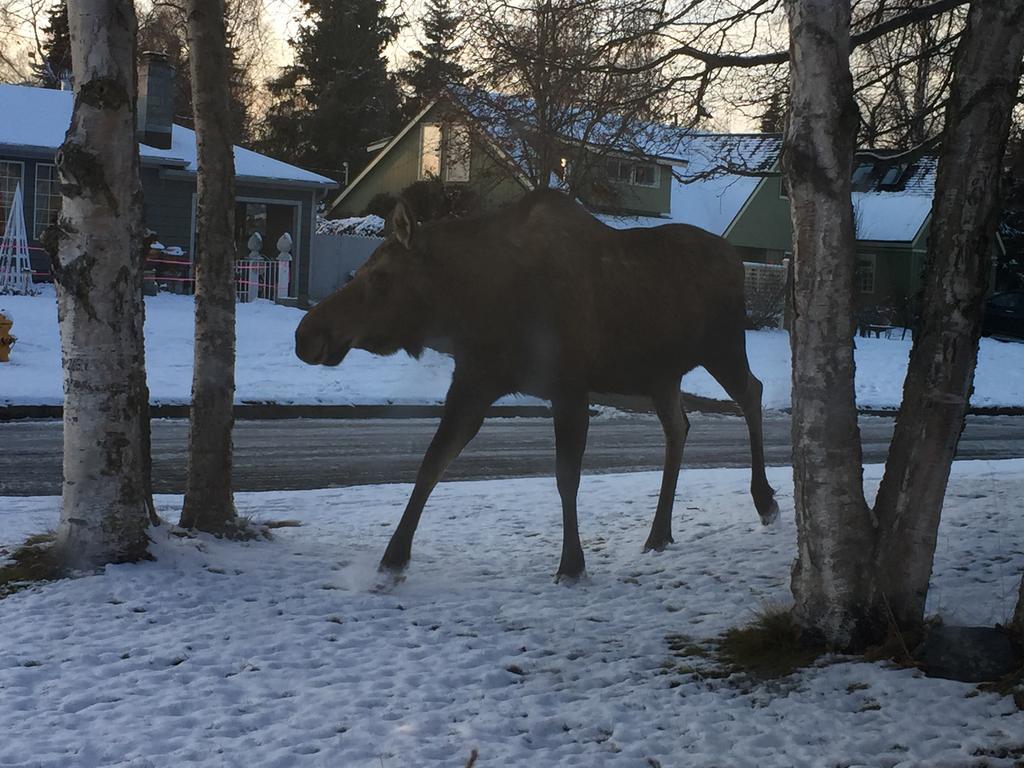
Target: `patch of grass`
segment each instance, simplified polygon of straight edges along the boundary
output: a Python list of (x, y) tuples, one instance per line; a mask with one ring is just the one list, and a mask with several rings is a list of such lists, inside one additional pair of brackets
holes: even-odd
[(1021, 668), (997, 681), (989, 683), (982, 683), (977, 688), (982, 691), (996, 693), (1003, 696), (1011, 696), (1018, 710), (1024, 711), (1024, 667)]
[(31, 536), (9, 555), (10, 562), (0, 567), (0, 599), (23, 589), (35, 583), (53, 580), (60, 577), (62, 573), (53, 552), (53, 546), (56, 536), (55, 532), (50, 531)]
[(720, 638), (717, 646), (720, 659), (735, 672), (745, 672), (759, 679), (770, 679), (788, 676), (797, 670), (811, 664), (824, 652), (823, 648), (808, 646), (800, 640), (798, 631), (787, 608), (769, 606), (761, 610), (751, 623), (744, 627), (727, 630)]
[(871, 662), (888, 661), (902, 668), (922, 669), (922, 664), (914, 658), (913, 649), (917, 648), (923, 640), (928, 626), (942, 623), (938, 616), (926, 622), (925, 626), (913, 629), (901, 629), (896, 621), (887, 601), (885, 601), (886, 617), (886, 631), (885, 638), (879, 645), (868, 647), (864, 652), (864, 659)]
[(687, 635), (681, 634), (666, 635), (666, 641), (670, 650), (674, 656), (682, 658), (708, 658), (712, 656), (710, 649), (705, 646), (699, 644)]

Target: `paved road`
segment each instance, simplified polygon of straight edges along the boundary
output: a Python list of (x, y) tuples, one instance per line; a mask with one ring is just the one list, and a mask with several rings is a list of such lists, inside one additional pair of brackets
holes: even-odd
[[(236, 490), (301, 489), (384, 482), (411, 482), (436, 425), (434, 419), (312, 420), (238, 421), (235, 428)], [(478, 436), (449, 470), (448, 479), (488, 478), (553, 474), (554, 454), (552, 430), (548, 418), (488, 419)], [(0, 424), (0, 495), (59, 494), (61, 466), (61, 424), (57, 421), (27, 421)], [(660, 469), (662, 461), (662, 434), (656, 418), (643, 414), (625, 414), (593, 419), (584, 466), (588, 473)], [(746, 428), (741, 418), (731, 416), (693, 414), (683, 466), (747, 466), (749, 462)], [(1004, 458), (1024, 456), (1024, 416), (971, 417), (960, 445), (960, 458)], [(178, 419), (153, 421), (154, 480), (156, 492), (182, 492), (184, 483), (187, 423)], [(894, 421), (885, 417), (863, 417), (861, 424), (866, 462), (884, 461)], [(769, 464), (789, 464), (789, 417), (776, 414), (765, 419), (766, 453)]]

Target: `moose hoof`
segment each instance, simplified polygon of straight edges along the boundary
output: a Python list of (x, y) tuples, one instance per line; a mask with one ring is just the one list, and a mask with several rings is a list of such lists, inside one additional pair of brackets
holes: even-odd
[(581, 577), (585, 576), (585, 563), (581, 552), (578, 556), (568, 556), (563, 555), (555, 577), (555, 583), (565, 582), (572, 583), (578, 581)]
[(389, 593), (406, 579), (404, 572), (381, 568), (379, 567), (377, 577), (370, 588), (370, 591), (374, 593), (385, 594)]
[(406, 569), (408, 565), (408, 561), (397, 563), (389, 562), (382, 559), (378, 566), (378, 572), (382, 574), (402, 574)]
[(780, 511), (777, 503), (773, 498), (764, 512), (759, 510), (759, 514), (761, 519), (762, 525), (767, 526), (775, 523), (779, 516)]
[(575, 574), (570, 574), (559, 572), (555, 575), (554, 583), (572, 585), (586, 579), (587, 575), (585, 567)]
[(660, 552), (664, 551), (670, 543), (674, 543), (674, 538), (670, 535), (666, 537), (649, 537), (643, 548), (643, 552), (646, 553), (651, 551)]

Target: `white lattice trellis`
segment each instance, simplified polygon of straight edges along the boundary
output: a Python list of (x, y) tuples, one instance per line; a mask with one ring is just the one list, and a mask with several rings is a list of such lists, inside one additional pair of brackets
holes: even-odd
[(0, 239), (0, 294), (30, 294), (34, 293), (25, 222), (22, 189), (20, 183), (16, 188), (3, 235)]

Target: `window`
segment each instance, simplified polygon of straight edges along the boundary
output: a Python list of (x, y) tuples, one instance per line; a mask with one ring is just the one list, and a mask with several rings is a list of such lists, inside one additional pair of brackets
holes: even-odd
[(654, 164), (645, 164), (616, 159), (609, 159), (607, 163), (607, 172), (610, 181), (617, 183), (630, 184), (635, 186), (654, 187), (660, 186), (660, 167)]
[(898, 164), (892, 166), (887, 169), (879, 183), (879, 187), (883, 189), (890, 189), (898, 187), (905, 175), (908, 168), (908, 164)]
[(631, 179), (631, 169), (629, 163), (615, 159), (609, 159), (607, 165), (607, 172), (610, 181), (621, 183), (630, 183)]
[(12, 206), (16, 189), (22, 183), (24, 167), (20, 161), (0, 161), (0, 236), (5, 232), (6, 222)]
[(870, 163), (861, 163), (856, 166), (852, 176), (852, 186), (855, 191), (865, 191), (870, 183), (870, 178), (873, 167)]
[(651, 164), (638, 164), (633, 166), (633, 184), (638, 186), (653, 187), (658, 186), (659, 180), (658, 166)]
[(780, 180), (779, 195), (780, 199), (789, 199), (788, 179), (785, 173), (781, 173), (779, 178)]
[(875, 293), (875, 288), (876, 260), (876, 255), (872, 254), (858, 255), (857, 285), (860, 293)]
[(61, 198), (56, 166), (52, 164), (37, 164), (35, 174), (35, 194), (33, 238), (39, 240), (47, 228), (56, 222), (61, 205)]
[(421, 128), (420, 152), (418, 178), (423, 179), (439, 177), (441, 168), (442, 133), (442, 126), (435, 124), (423, 124)]
[(471, 137), (469, 127), (464, 124), (455, 124), (448, 126), (445, 149), (445, 182), (468, 182), (470, 177), (471, 153)]

